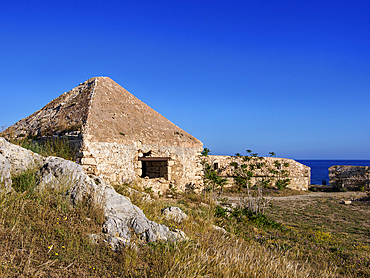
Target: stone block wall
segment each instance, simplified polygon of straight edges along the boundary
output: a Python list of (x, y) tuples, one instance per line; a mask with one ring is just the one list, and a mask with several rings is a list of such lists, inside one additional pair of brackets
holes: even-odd
[[(310, 167), (309, 167), (291, 159), (270, 157), (265, 157), (260, 161), (266, 163), (267, 167), (274, 169), (275, 167), (275, 161), (277, 161), (281, 164), (288, 163), (290, 166), (281, 168), (288, 171), (288, 178), (290, 179), (290, 183), (287, 187), (291, 189), (300, 190), (308, 190), (311, 180), (311, 176)], [(224, 156), (211, 155), (202, 158), (215, 168), (218, 172), (218, 174), (228, 179), (228, 186), (234, 186), (233, 175), (234, 177), (233, 170), (229, 163), (236, 162), (238, 158), (231, 156)], [(251, 183), (254, 184), (259, 180), (260, 180), (264, 177), (274, 177), (273, 186), (276, 181), (277, 177), (263, 169), (255, 171), (255, 177), (251, 178)]]
[(336, 165), (329, 168), (329, 177), (330, 179), (329, 184), (334, 187), (339, 188), (345, 188), (351, 190), (363, 190), (370, 191), (370, 166), (350, 166)]
[[(144, 187), (152, 187), (154, 191), (159, 191), (163, 193), (169, 188), (169, 184), (171, 184), (181, 191), (185, 190), (187, 186), (192, 185), (197, 187), (201, 187), (203, 182), (202, 177), (202, 166), (200, 162), (200, 153), (202, 149), (171, 146), (165, 146), (143, 145), (138, 141), (131, 145), (115, 143), (92, 142), (85, 140), (81, 153), (81, 163), (87, 172), (94, 174), (101, 177), (109, 183), (120, 183), (135, 182)], [(140, 157), (169, 158), (169, 160), (160, 162), (151, 163), (146, 161), (147, 171), (151, 173), (146, 178), (142, 176), (143, 161), (138, 160)]]

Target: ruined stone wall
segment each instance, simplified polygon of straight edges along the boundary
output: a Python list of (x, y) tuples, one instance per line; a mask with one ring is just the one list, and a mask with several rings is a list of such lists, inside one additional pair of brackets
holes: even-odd
[[(298, 190), (308, 190), (311, 181), (310, 176), (311, 176), (310, 167), (309, 167), (291, 159), (270, 157), (265, 157), (260, 161), (266, 163), (267, 167), (273, 169), (280, 170), (275, 168), (275, 161), (277, 161), (281, 164), (288, 163), (290, 166), (286, 167), (281, 166), (281, 170), (283, 169), (288, 171), (288, 176), (286, 177), (290, 179), (290, 182), (287, 188)], [(232, 167), (230, 165), (231, 162), (236, 162), (237, 158), (230, 156), (224, 156), (211, 155), (202, 158), (210, 164), (213, 165), (216, 170), (217, 167), (218, 174), (228, 179), (228, 186), (234, 186), (233, 177), (234, 176)], [(267, 176), (274, 178), (273, 183), (273, 187), (278, 177), (263, 169), (255, 171), (255, 177), (251, 178), (251, 183), (254, 184), (263, 177)]]
[(329, 184), (334, 187), (339, 188), (345, 188), (351, 190), (363, 190), (370, 191), (370, 166), (348, 166), (336, 165), (329, 168), (329, 177), (330, 179)]
[[(165, 192), (169, 188), (169, 184), (171, 184), (181, 191), (185, 190), (186, 186), (193, 185), (200, 187), (202, 184), (202, 167), (199, 160), (201, 148), (187, 148), (171, 146), (165, 146), (143, 145), (138, 141), (131, 145), (113, 143), (91, 142), (85, 139), (82, 151), (80, 152), (81, 162), (86, 171), (101, 177), (109, 183), (118, 183), (135, 182), (144, 187), (152, 187), (153, 191)], [(167, 166), (166, 177), (142, 178), (142, 161), (139, 161), (139, 157), (143, 157), (145, 155), (149, 155), (146, 157), (170, 157), (170, 160), (166, 162)]]

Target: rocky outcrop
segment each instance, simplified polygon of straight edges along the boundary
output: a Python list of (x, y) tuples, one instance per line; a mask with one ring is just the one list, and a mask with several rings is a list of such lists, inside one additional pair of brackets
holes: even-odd
[(11, 191), (12, 189), (11, 185), (12, 183), (11, 177), (19, 174), (28, 169), (34, 169), (40, 167), (43, 163), (44, 158), (41, 156), (23, 148), (19, 146), (10, 143), (4, 139), (5, 138), (0, 137), (0, 186), (2, 183), (6, 191)]
[(0, 138), (2, 143), (1, 147), (0, 162), (1, 169), (0, 173), (1, 181), (4, 181), (8, 188), (11, 184), (10, 175), (19, 171), (38, 166), (39, 172), (39, 182), (36, 190), (42, 191), (47, 188), (53, 188), (58, 192), (63, 193), (73, 204), (77, 204), (83, 200), (87, 199), (102, 206), (106, 220), (102, 228), (102, 235), (94, 235), (92, 238), (100, 237), (110, 244), (114, 250), (128, 243), (134, 234), (146, 241), (167, 240), (179, 240), (185, 237), (183, 232), (179, 231), (172, 231), (167, 227), (152, 221), (148, 220), (141, 209), (131, 203), (129, 199), (117, 193), (111, 185), (105, 183), (101, 178), (94, 176), (88, 176), (84, 171), (81, 165), (58, 157), (50, 157), (44, 158), (20, 147), (11, 144)]
[(4, 186), (7, 192), (11, 190), (12, 179), (11, 181), (11, 165), (9, 161), (3, 156), (0, 153), (0, 186)]
[[(104, 210), (106, 219), (102, 231), (111, 237), (107, 240), (115, 248), (122, 244), (124, 245), (129, 242), (133, 234), (133, 232), (141, 238), (147, 241), (166, 240), (172, 240), (181, 239), (182, 235), (177, 232), (170, 231), (168, 227), (149, 220), (146, 217), (141, 209), (131, 203), (129, 199), (117, 193), (112, 186), (104, 182), (101, 178), (94, 176), (90, 177), (84, 172), (82, 167), (74, 162), (55, 157), (48, 157), (40, 171), (40, 187), (43, 188), (50, 186), (66, 190), (66, 194), (72, 203), (76, 204), (87, 198), (102, 206)], [(69, 184), (69, 188), (65, 188), (65, 184)]]
[(345, 188), (351, 190), (366, 190), (366, 191), (370, 190), (370, 166), (350, 166), (336, 165), (329, 168), (330, 186), (337, 188)]
[(17, 145), (12, 144), (5, 140), (4, 138), (0, 137), (0, 156), (9, 162), (11, 166), (11, 175), (16, 175), (28, 169), (32, 169), (40, 167), (43, 163), (44, 159), (43, 157), (29, 150), (23, 148)]

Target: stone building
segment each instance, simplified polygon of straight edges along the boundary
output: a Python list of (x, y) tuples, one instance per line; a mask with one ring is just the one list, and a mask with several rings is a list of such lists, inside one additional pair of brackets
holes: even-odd
[(39, 140), (52, 137), (67, 138), (76, 151), (76, 157), (88, 173), (92, 173), (111, 183), (139, 182), (157, 191), (164, 191), (172, 183), (178, 190), (184, 190), (186, 186), (193, 185), (198, 186), (202, 184), (202, 167), (200, 163), (200, 153), (202, 149), (202, 142), (181, 129), (127, 91), (108, 77), (94, 77), (58, 97), (38, 111), (7, 129), (1, 135), (6, 137), (21, 138), (30, 136)]

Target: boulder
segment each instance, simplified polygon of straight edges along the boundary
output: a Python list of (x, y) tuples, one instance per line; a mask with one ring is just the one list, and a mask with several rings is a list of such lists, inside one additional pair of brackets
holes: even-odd
[(11, 165), (11, 171), (10, 175), (17, 175), (28, 169), (34, 169), (40, 167), (43, 163), (44, 158), (41, 156), (29, 150), (23, 148), (17, 145), (12, 144), (5, 140), (4, 138), (0, 137), (0, 154), (7, 160), (8, 160)]
[(180, 208), (176, 207), (168, 207), (161, 210), (162, 214), (164, 215), (166, 219), (170, 219), (178, 223), (180, 223), (183, 221), (188, 219), (188, 217)]
[(12, 189), (11, 184), (12, 184), (11, 175), (11, 165), (9, 161), (2, 155), (0, 153), (0, 186), (4, 186), (5, 187), (5, 191), (9, 191)]
[[(175, 240), (182, 239), (183, 235), (176, 231), (171, 231), (164, 225), (148, 220), (142, 210), (131, 203), (129, 199), (117, 193), (114, 188), (98, 177), (94, 176), (90, 177), (83, 170), (82, 166), (70, 161), (65, 160), (57, 157), (48, 157), (40, 170), (40, 189), (49, 186), (59, 190), (66, 190), (66, 194), (74, 205), (86, 198), (90, 199), (103, 207), (106, 220), (101, 231), (105, 234), (106, 241), (115, 249), (122, 245), (126, 245), (130, 240), (134, 233), (141, 238), (149, 242), (159, 240)], [(70, 188), (64, 188), (67, 183)]]

